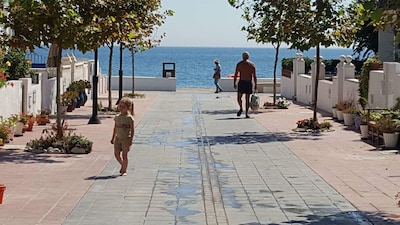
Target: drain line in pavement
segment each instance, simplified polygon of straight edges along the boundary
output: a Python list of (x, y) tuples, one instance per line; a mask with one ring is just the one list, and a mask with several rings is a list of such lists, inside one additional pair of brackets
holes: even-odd
[(217, 224), (219, 225), (228, 224), (228, 222), (224, 207), (223, 202), (220, 186), (218, 180), (217, 172), (215, 167), (214, 160), (212, 156), (210, 146), (207, 137), (204, 122), (202, 115), (200, 103), (194, 95), (192, 98), (192, 108), (196, 131), (196, 135), (198, 144), (198, 148), (200, 164), (201, 168), (203, 199), (207, 225), (212, 225)]

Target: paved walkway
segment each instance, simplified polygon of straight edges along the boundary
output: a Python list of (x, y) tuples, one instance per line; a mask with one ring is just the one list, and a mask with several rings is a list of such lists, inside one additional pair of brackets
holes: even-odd
[[(7, 185), (3, 203), (0, 207), (0, 224), (8, 225), (21, 224), (83, 224), (200, 224), (322, 224), (399, 224), (400, 210), (394, 197), (399, 190), (400, 179), (398, 175), (400, 156), (393, 151), (379, 151), (361, 141), (358, 134), (338, 123), (333, 123), (335, 131), (320, 134), (298, 133), (292, 131), (297, 120), (312, 117), (312, 111), (303, 106), (292, 104), (289, 109), (261, 109), (251, 115), (252, 119), (236, 118), (237, 107), (234, 93), (215, 94), (208, 90), (180, 90), (176, 92), (144, 92), (147, 98), (135, 100), (136, 131), (133, 148), (129, 154), (128, 176), (118, 177), (119, 165), (113, 158), (110, 140), (113, 122), (113, 115), (99, 115), (102, 124), (87, 125), (91, 112), (91, 103), (67, 115), (68, 125), (95, 142), (93, 152), (87, 155), (33, 155), (20, 150), (28, 140), (40, 136), (41, 127), (35, 126), (33, 131), (15, 139), (6, 149), (0, 150), (0, 182)], [(271, 95), (260, 94), (262, 101), (271, 101)], [(319, 114), (321, 120), (329, 117)]]

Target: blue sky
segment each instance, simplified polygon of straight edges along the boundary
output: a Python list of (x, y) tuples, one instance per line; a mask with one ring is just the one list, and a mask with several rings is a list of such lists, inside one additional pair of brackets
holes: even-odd
[(241, 18), (242, 10), (236, 9), (230, 6), (227, 0), (162, 0), (162, 5), (164, 9), (170, 9), (175, 12), (174, 16), (168, 17), (165, 24), (159, 29), (159, 33), (166, 33), (166, 37), (162, 41), (161, 46), (187, 46), (230, 47), (242, 47), (259, 46), (253, 41), (247, 41), (246, 32), (241, 31), (241, 27), (247, 23)]
[[(165, 24), (159, 29), (158, 33), (166, 33), (166, 37), (161, 41), (161, 46), (190, 46), (213, 47), (271, 47), (267, 45), (259, 45), (252, 40), (247, 41), (246, 32), (241, 30), (242, 26), (246, 25), (246, 22), (241, 18), (242, 10), (233, 8), (229, 5), (228, 0), (162, 0), (162, 5), (164, 9), (170, 9), (175, 12), (174, 16), (168, 17)], [(350, 0), (346, 0), (348, 3)]]

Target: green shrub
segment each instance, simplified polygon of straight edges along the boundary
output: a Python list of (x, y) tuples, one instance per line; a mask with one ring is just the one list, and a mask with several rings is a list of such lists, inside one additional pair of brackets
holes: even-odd
[[(293, 71), (293, 60), (296, 58), (283, 58), (282, 61), (282, 69), (286, 69), (292, 71)], [(313, 61), (314, 60), (307, 57), (302, 58), (305, 60), (305, 73), (306, 73), (311, 70), (311, 64)]]
[(3, 63), (10, 62), (10, 66), (7, 69), (6, 75), (8, 80), (17, 80), (21, 78), (29, 77), (29, 74), (31, 66), (31, 62), (25, 58), (25, 51), (17, 49), (9, 49), (4, 56), (3, 61)]
[(364, 62), (362, 67), (361, 72), (359, 79), (359, 91), (360, 97), (362, 97), (368, 100), (369, 83), (369, 79), (370, 71), (376, 69), (380, 66), (381, 63), (378, 57), (376, 56), (369, 58)]

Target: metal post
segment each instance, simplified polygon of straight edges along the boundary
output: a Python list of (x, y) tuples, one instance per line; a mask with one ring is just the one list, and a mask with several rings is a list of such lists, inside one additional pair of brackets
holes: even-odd
[(134, 89), (135, 85), (134, 87), (135, 82), (134, 80), (135, 74), (134, 70), (135, 68), (134, 63), (135, 65), (134, 57), (135, 51), (134, 46), (131, 51), (132, 57), (132, 94), (133, 96), (135, 92)]
[(97, 74), (98, 68), (98, 49), (95, 49), (94, 56), (94, 70), (92, 79), (93, 83), (93, 94), (92, 92), (93, 98), (92, 115), (88, 123), (89, 124), (102, 124), (97, 116), (98, 106), (97, 100), (98, 102), (98, 78)]
[(120, 43), (120, 55), (119, 59), (120, 57), (119, 73), (119, 98), (116, 104), (118, 104), (122, 97), (122, 86), (123, 76), (122, 63), (123, 49), (123, 45), (124, 44)]

